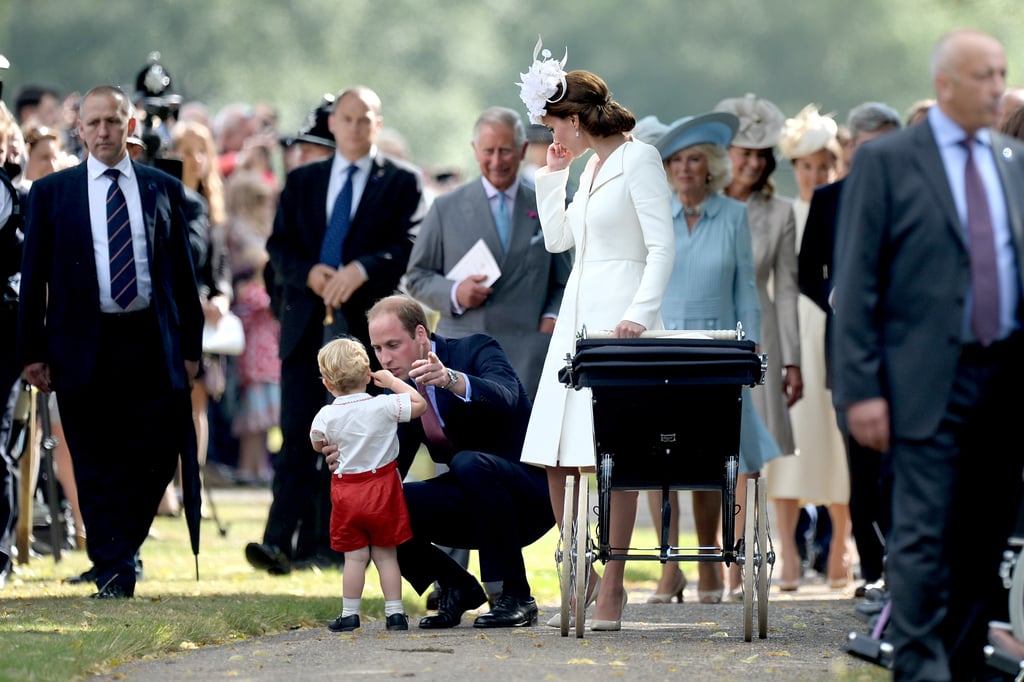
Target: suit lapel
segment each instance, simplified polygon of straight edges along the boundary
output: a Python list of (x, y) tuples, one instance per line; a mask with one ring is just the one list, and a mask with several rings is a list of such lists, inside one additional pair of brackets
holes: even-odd
[(929, 186), (942, 212), (947, 217), (946, 224), (956, 235), (959, 241), (966, 247), (966, 238), (952, 194), (942, 158), (929, 123), (925, 122), (911, 128), (911, 140), (918, 153), (912, 155), (920, 174)]
[(598, 189), (623, 173), (624, 148), (628, 141), (614, 150), (604, 162), (601, 168), (597, 172), (597, 176), (594, 178), (588, 194), (593, 195)]
[[(482, 180), (478, 180), (472, 187), (464, 205), (465, 225), (479, 225), (478, 232), (479, 236), (494, 256), (499, 265), (503, 263), (507, 254), (503, 251), (492, 211)], [(514, 239), (515, 229), (514, 215), (512, 221), (512, 236)]]
[[(86, 254), (90, 256), (82, 259), (92, 276), (91, 281), (98, 284), (98, 277), (95, 260), (93, 253), (93, 241), (89, 200), (89, 180), (86, 163), (82, 162), (76, 166), (72, 172), (77, 175), (68, 185), (73, 188), (66, 201), (62, 201), (64, 210), (67, 215), (80, 217), (80, 219), (68, 223), (79, 227), (74, 230), (74, 234), (68, 235), (72, 241), (78, 244), (77, 248), (66, 250), (71, 254)], [(98, 301), (98, 287), (96, 293)]]
[(996, 166), (1001, 180), (1006, 203), (1008, 220), (1017, 256), (1018, 270), (1023, 285), (1024, 283), (1024, 236), (1024, 210), (1020, 188), (1024, 186), (1024, 171), (1022, 154), (1018, 153), (1002, 134), (992, 131), (992, 147)]
[[(529, 248), (530, 241), (540, 228), (538, 215), (535, 208), (536, 204), (535, 194), (520, 181), (516, 197), (515, 207), (511, 222), (511, 233), (509, 247), (506, 257), (515, 254), (520, 254)], [(515, 255), (515, 259), (521, 256)]]
[(151, 267), (154, 262), (156, 207), (157, 186), (153, 178), (149, 177), (144, 169), (138, 164), (133, 161), (133, 166), (139, 191), (140, 201), (147, 241), (147, 254)]
[[(351, 229), (359, 226), (366, 220), (369, 212), (374, 210), (379, 205), (385, 189), (390, 170), (382, 156), (378, 153), (372, 159), (368, 178), (352, 221)], [(326, 227), (326, 217), (324, 223)]]

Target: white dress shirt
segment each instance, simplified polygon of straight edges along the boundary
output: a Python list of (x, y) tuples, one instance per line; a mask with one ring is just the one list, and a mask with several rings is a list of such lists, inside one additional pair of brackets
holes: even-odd
[[(106, 200), (111, 181), (104, 173), (109, 167), (90, 155), (86, 161), (88, 182), (89, 210), (95, 262), (100, 295), (101, 312), (118, 313), (125, 311), (111, 298)], [(120, 171), (119, 186), (126, 199), (131, 229), (136, 272), (138, 296), (127, 310), (139, 310), (148, 306), (151, 298), (152, 286), (148, 258), (147, 239), (141, 204), (140, 188), (130, 157), (126, 154), (113, 168)]]

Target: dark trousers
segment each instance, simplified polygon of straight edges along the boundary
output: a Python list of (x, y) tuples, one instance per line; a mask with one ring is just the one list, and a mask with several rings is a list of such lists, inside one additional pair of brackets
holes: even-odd
[(309, 438), (310, 426), (319, 409), (327, 403), (328, 395), (320, 380), (316, 358), (322, 339), (322, 331), (308, 330), (298, 350), (281, 363), (281, 425), (283, 440), (282, 447), (273, 459), (274, 475), (272, 486), (273, 496), (263, 540), (265, 544), (276, 546), (291, 559), (313, 558), (318, 555), (331, 556), (329, 531), (330, 517), (330, 474), (323, 456), (314, 451)]
[(868, 582), (875, 582), (882, 577), (886, 541), (891, 525), (891, 465), (888, 453), (881, 453), (861, 445), (844, 430), (843, 435), (846, 447), (850, 480), (850, 509), (852, 532), (860, 560), (861, 577)]
[(1024, 453), (1018, 442), (1020, 410), (1022, 334), (986, 349), (964, 347), (945, 414), (937, 433), (924, 441), (896, 439), (892, 442), (893, 487), (893, 527), (890, 537), (886, 577), (893, 596), (891, 640), (895, 648), (895, 680), (973, 680), (983, 669), (982, 651), (989, 619), (1006, 620), (1007, 598), (997, 573), (1002, 551), (1015, 522), (1022, 491), (1021, 481)]
[(522, 548), (536, 541), (554, 525), (545, 470), (493, 455), (464, 450), (454, 456), (446, 473), (425, 481), (409, 483), (404, 487), (414, 538), (397, 549), (402, 574), (418, 593), (424, 592), (435, 580), (444, 587), (463, 587), (474, 580), (462, 567), (434, 545), (478, 550), (482, 580), (486, 582), (503, 581), (503, 594), (526, 598), (531, 593), (522, 556)]
[(87, 552), (97, 571), (97, 587), (116, 582), (129, 595), (135, 591), (135, 555), (146, 538), (162, 496), (175, 471), (180, 453), (186, 451), (189, 438), (194, 439), (189, 390), (170, 388), (155, 317), (149, 310), (122, 316), (103, 316), (94, 380), (82, 390), (58, 390), (58, 400), (64, 432), (72, 458), (81, 511), (88, 531)]
[(14, 531), (18, 510), (15, 479), (16, 464), (13, 460), (10, 450), (10, 438), (13, 426), (14, 406), (21, 391), (20, 370), (16, 363), (14, 350), (15, 332), (14, 319), (9, 316), (14, 314), (8, 310), (0, 313), (3, 322), (0, 326), (0, 333), (6, 336), (0, 340), (0, 424), (0, 574), (6, 572), (11, 565), (10, 550), (14, 542)]

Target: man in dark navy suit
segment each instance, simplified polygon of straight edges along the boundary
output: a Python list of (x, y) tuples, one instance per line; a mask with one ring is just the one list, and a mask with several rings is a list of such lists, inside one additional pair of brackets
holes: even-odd
[(865, 144), (857, 152), (840, 200), (836, 255), (833, 400), (845, 413), (850, 434), (866, 447), (890, 453), (893, 470), (892, 527), (888, 543), (887, 580), (892, 596), (891, 637), (895, 680), (976, 680), (983, 672), (982, 650), (989, 620), (1006, 620), (1007, 600), (997, 570), (1020, 503), (1024, 450), (1019, 446), (1020, 388), (1024, 381), (1021, 303), (1024, 271), (1024, 145), (989, 128), (998, 120), (1008, 64), (1000, 41), (976, 30), (957, 30), (938, 40), (931, 62), (937, 102), (922, 123)]
[[(526, 574), (521, 549), (537, 540), (554, 525), (544, 469), (519, 462), (532, 404), (504, 351), (492, 337), (478, 333), (457, 340), (429, 334), (421, 305), (409, 297), (392, 296), (379, 301), (368, 313), (371, 346), (382, 366), (400, 378), (414, 381), (427, 396), (430, 408), (421, 418), (399, 426), (401, 474), (405, 475), (420, 445), (425, 445), (433, 461), (448, 465), (449, 471), (426, 481), (407, 483), (404, 487), (414, 538), (398, 548), (402, 576), (421, 594), (436, 580), (441, 587), (438, 614), (421, 619), (420, 628), (450, 628), (458, 625), (464, 612), (482, 605), (487, 598), (478, 581), (435, 545), (479, 550), (481, 577), (487, 583), (502, 583), (502, 592), (489, 612), (477, 617), (473, 626), (487, 628), (529, 626), (537, 623), (537, 609)], [(334, 466), (336, 448), (325, 448), (328, 464)]]
[(132, 597), (135, 589), (135, 555), (147, 535), (161, 497), (174, 474), (179, 457), (196, 457), (189, 396), (200, 358), (203, 321), (193, 267), (184, 212), (185, 199), (182, 184), (165, 173), (130, 161), (125, 140), (136, 129), (129, 98), (115, 86), (98, 86), (82, 97), (78, 131), (89, 151), (89, 159), (77, 166), (36, 181), (29, 194), (20, 301), (20, 352), (26, 379), (43, 392), (57, 391), (64, 430), (73, 461), (82, 514), (88, 530), (87, 549), (95, 568), (96, 598)]
[[(859, 555), (862, 584), (856, 590), (857, 596), (864, 596), (869, 586), (880, 582), (883, 576), (884, 541), (890, 526), (888, 471), (889, 467), (882, 453), (863, 446), (850, 437), (841, 413), (836, 415), (845, 441), (850, 479), (850, 508), (852, 531)], [(812, 198), (799, 252), (799, 290), (816, 303), (826, 314), (825, 342), (826, 386), (832, 388), (831, 336), (833, 323), (832, 296), (832, 279), (835, 230), (844, 178), (836, 182), (816, 188)], [(889, 106), (878, 102), (866, 102), (851, 110), (846, 123), (850, 131), (853, 159), (861, 145), (881, 135), (901, 129), (900, 115)]]
[(421, 176), (413, 166), (379, 152), (376, 143), (383, 120), (379, 96), (367, 87), (356, 86), (338, 94), (328, 124), (336, 143), (336, 152), (330, 158), (301, 166), (289, 174), (280, 198), (274, 229), (267, 246), (277, 280), (281, 285), (281, 422), (283, 445), (274, 462), (273, 498), (262, 543), (249, 543), (245, 556), (254, 567), (276, 574), (288, 573), (293, 566), (336, 559), (329, 547), (329, 472), (309, 444), (309, 423), (329, 398), (318, 377), (317, 354), (326, 337), (346, 333), (369, 345), (365, 313), (377, 299), (392, 294), (406, 269), (412, 245), (412, 231), (424, 213)]

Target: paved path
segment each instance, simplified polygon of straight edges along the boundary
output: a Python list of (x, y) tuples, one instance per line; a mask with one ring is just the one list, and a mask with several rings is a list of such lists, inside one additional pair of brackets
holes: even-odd
[[(810, 585), (794, 595), (771, 595), (768, 638), (747, 643), (742, 640), (742, 603), (664, 605), (628, 604), (622, 632), (586, 632), (584, 639), (562, 638), (558, 630), (542, 624), (557, 609), (554, 605), (542, 607), (541, 626), (513, 630), (483, 630), (471, 628), (471, 613), (459, 628), (443, 631), (410, 630), (404, 633), (387, 633), (381, 621), (365, 622), (361, 631), (349, 634), (332, 634), (323, 626), (179, 653), (163, 659), (130, 664), (93, 679), (141, 682), (193, 679), (270, 680), (320, 680), (411, 677), (421, 680), (587, 680), (613, 678), (636, 680), (680, 679), (745, 680), (766, 677), (782, 680), (889, 679), (884, 670), (841, 652), (848, 631), (865, 629), (853, 615), (853, 602), (821, 585)], [(642, 602), (647, 595), (633, 593), (635, 599)]]

